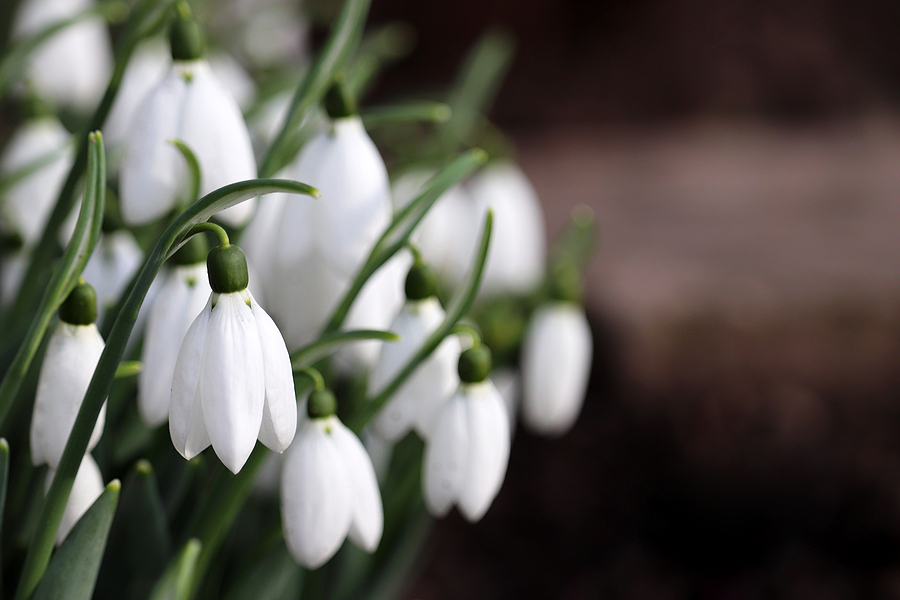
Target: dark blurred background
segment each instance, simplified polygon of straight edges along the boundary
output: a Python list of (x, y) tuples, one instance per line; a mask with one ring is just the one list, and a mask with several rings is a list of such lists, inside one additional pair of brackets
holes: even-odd
[(516, 144), (520, 163), (541, 195), (551, 237), (559, 232), (573, 207), (587, 203), (598, 217), (602, 241), (588, 273), (587, 309), (594, 328), (596, 359), (589, 392), (580, 421), (566, 437), (550, 440), (517, 430), (507, 480), (487, 516), (472, 526), (455, 513), (438, 523), (408, 598), (663, 598), (667, 599), (820, 598), (900, 598), (900, 276), (900, 179), (900, 5), (895, 2), (650, 0), (624, 2), (463, 0), (452, 3), (375, 0), (370, 22), (405, 21), (418, 31), (416, 50), (381, 77), (374, 99), (447, 85), (469, 48), (487, 27), (502, 26), (516, 36), (518, 52), (490, 116)]

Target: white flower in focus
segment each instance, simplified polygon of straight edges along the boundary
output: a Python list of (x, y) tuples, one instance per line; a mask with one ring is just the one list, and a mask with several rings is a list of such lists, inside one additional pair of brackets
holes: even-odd
[(50, 117), (28, 120), (12, 135), (0, 158), (0, 176), (4, 176), (46, 158), (48, 162), (25, 177), (4, 193), (0, 202), (4, 230), (19, 233), (27, 247), (34, 244), (40, 236), (57, 197), (74, 160), (74, 148), (71, 144), (71, 136), (58, 120)]
[[(87, 453), (83, 458), (78, 470), (64, 510), (60, 526), (57, 532), (56, 542), (59, 546), (77, 522), (104, 491), (102, 476), (98, 467), (91, 455)], [(46, 479), (46, 486), (45, 493), (49, 488), (55, 475), (55, 467), (50, 467)]]
[[(473, 231), (477, 229), (477, 224), (489, 208), (494, 211), (494, 225), (480, 295), (485, 297), (503, 293), (524, 294), (532, 292), (542, 281), (544, 274), (546, 254), (545, 229), (541, 205), (535, 190), (519, 167), (510, 161), (500, 161), (488, 166), (473, 177), (467, 186), (475, 205)], [(471, 258), (475, 242), (473, 238), (471, 251), (466, 255)]]
[[(96, 315), (96, 308), (80, 313), (74, 317), (65, 310), (79, 294), (89, 294), (93, 299), (93, 291), (89, 285), (83, 283), (78, 285), (60, 309), (60, 321), (50, 338), (39, 375), (30, 432), (30, 441), (32, 460), (35, 466), (46, 463), (55, 468), (60, 460), (85, 394), (105, 344), (93, 322)], [(92, 433), (87, 450), (94, 449), (103, 431), (106, 407), (104, 403)]]
[[(375, 472), (370, 458), (360, 440), (333, 415), (322, 417), (312, 417), (302, 423), (296, 440), (286, 454), (282, 476), (281, 494), (282, 518), (286, 543), (295, 560), (309, 568), (316, 568), (328, 560), (340, 547), (346, 536), (367, 552), (374, 552), (380, 541), (383, 528), (383, 508)], [(315, 405), (315, 394), (331, 394), (324, 390), (310, 396), (310, 403)]]
[[(437, 411), (459, 385), (456, 365), (461, 349), (459, 339), (451, 334), (438, 347), (401, 386), (372, 421), (373, 428), (387, 440), (396, 442), (415, 426), (423, 440), (429, 434)], [(388, 329), (401, 337), (400, 341), (384, 344), (370, 379), (370, 387), (376, 395), (389, 383), (411, 357), (444, 320), (446, 314), (435, 296), (430, 296), (424, 299), (407, 301)]]
[[(59, 106), (68, 106), (85, 113), (95, 109), (105, 91), (114, 65), (110, 37), (104, 20), (99, 15), (81, 20), (60, 30), (30, 54), (26, 77), (37, 94)], [(13, 29), (15, 37), (20, 38), (35, 34), (56, 23), (67, 19), (92, 7), (95, 3), (91, 0), (26, 0), (19, 9)]]
[(570, 429), (580, 412), (588, 382), (592, 358), (592, 340), (590, 328), (582, 307), (574, 302), (553, 302), (537, 309), (533, 315), (523, 342), (521, 369), (523, 382), (522, 416), (524, 423), (536, 432), (548, 435), (561, 435)]
[[(196, 200), (186, 197), (189, 185), (187, 167), (184, 158), (170, 140), (181, 139), (194, 153), (200, 165), (201, 177), (200, 196), (228, 184), (257, 177), (256, 166), (249, 134), (237, 103), (216, 80), (207, 62), (201, 59), (190, 61), (174, 61), (169, 71), (144, 99), (130, 125), (120, 177), (120, 199), (123, 218), (130, 225), (141, 225), (163, 216), (181, 202)], [(255, 201), (248, 201), (222, 211), (216, 215), (231, 226), (242, 226), (252, 214)]]
[(431, 514), (438, 517), (444, 516), (455, 503), (466, 519), (472, 522), (479, 521), (489, 507), (502, 484), (507, 466), (510, 444), (509, 424), (502, 398), (491, 380), (478, 383), (463, 383), (458, 390), (444, 405), (437, 417), (425, 451), (423, 481), (425, 504)]
[(191, 324), (204, 308), (211, 293), (206, 273), (206, 264), (201, 262), (193, 264), (176, 266), (167, 272), (155, 296), (147, 321), (142, 359), (143, 367), (138, 380), (138, 405), (142, 419), (150, 427), (155, 427), (165, 422), (168, 416), (172, 383), (178, 354), (172, 349), (179, 348)]
[(191, 459), (211, 444), (220, 460), (234, 473), (240, 471), (258, 440), (279, 454), (291, 444), (296, 428), (297, 411), (290, 358), (278, 328), (246, 288), (248, 280), (245, 261), (242, 274), (235, 279), (227, 269), (226, 253), (240, 253), (241, 261), (244, 255), (237, 246), (220, 246), (212, 251), (208, 260), (210, 286), (213, 290), (206, 306), (190, 326), (182, 342), (173, 376), (169, 417), (170, 432), (174, 446), (185, 458)]

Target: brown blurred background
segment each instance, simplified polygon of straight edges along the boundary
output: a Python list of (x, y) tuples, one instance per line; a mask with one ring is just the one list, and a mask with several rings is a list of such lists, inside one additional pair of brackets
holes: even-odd
[(518, 40), (517, 56), (490, 116), (516, 142), (520, 161), (541, 195), (551, 237), (578, 203), (594, 208), (603, 240), (588, 273), (588, 311), (595, 331), (596, 363), (584, 412), (572, 433), (552, 441), (517, 430), (505, 487), (482, 522), (469, 526), (455, 513), (437, 524), (428, 555), (408, 598), (900, 598), (900, 268), (900, 37), (900, 5), (895, 2), (652, 0), (622, 2), (463, 0), (452, 3), (375, 0), (370, 21), (405, 20), (419, 32), (414, 54), (383, 75), (375, 97), (447, 84), (473, 41), (489, 26), (505, 26)]

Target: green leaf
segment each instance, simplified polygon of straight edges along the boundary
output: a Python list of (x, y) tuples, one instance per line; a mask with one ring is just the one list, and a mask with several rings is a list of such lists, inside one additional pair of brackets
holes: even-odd
[(272, 549), (262, 555), (254, 562), (248, 568), (231, 587), (225, 596), (225, 600), (279, 600), (286, 597), (296, 598), (302, 584), (304, 573), (304, 569), (295, 562), (288, 552), (284, 544), (279, 541)]
[(473, 303), (478, 291), (485, 266), (490, 242), (493, 215), (490, 209), (486, 214), (480, 242), (472, 268), (460, 288), (450, 301), (444, 321), (423, 343), (389, 383), (371, 400), (362, 404), (359, 411), (355, 412), (346, 424), (355, 432), (359, 433), (368, 421), (378, 412), (394, 393), (418, 367), (440, 344), (456, 325), (461, 317), (467, 312)]
[(114, 597), (124, 600), (142, 600), (146, 598), (151, 587), (165, 570), (171, 551), (172, 544), (167, 526), (167, 522), (152, 465), (147, 460), (139, 460), (129, 474), (120, 499), (118, 511), (111, 528), (109, 539), (109, 549), (102, 563), (97, 593), (101, 597)]
[(347, 0), (331, 30), (329, 37), (314, 63), (308, 71), (293, 96), (283, 127), (270, 147), (261, 164), (259, 174), (264, 177), (274, 175), (293, 158), (293, 153), (289, 155), (289, 143), (293, 135), (324, 95), (333, 82), (337, 73), (341, 71), (358, 43), (367, 17), (371, 0)]
[(190, 187), (189, 185), (190, 192), (188, 196), (190, 204), (198, 200), (202, 181), (200, 164), (195, 154), (187, 144), (179, 139), (169, 140), (181, 153), (187, 164), (189, 174)]
[(424, 101), (418, 101), (395, 106), (375, 107), (359, 112), (366, 129), (388, 126), (393, 126), (400, 123), (414, 123), (418, 122), (433, 123), (444, 123), (450, 119), (452, 112), (449, 106), (444, 103)]
[[(8, 441), (4, 438), (0, 438), (0, 524), (2, 524), (2, 519), (6, 505), (8, 480), (9, 476), (10, 455)], [(2, 572), (0, 572), (0, 589), (2, 589)], [(0, 533), (4, 533), (1, 528)]]
[(141, 372), (143, 366), (141, 361), (123, 361), (118, 366), (114, 377), (117, 379), (125, 378), (135, 376)]
[(99, 238), (105, 199), (105, 160), (101, 136), (97, 133), (91, 136), (90, 151), (88, 159), (88, 177), (81, 208), (71, 240), (53, 273), (39, 305), (37, 313), (32, 320), (26, 335), (0, 385), (0, 426), (4, 425), (7, 417), (47, 328), (54, 314), (78, 280), (89, 257)]
[(375, 75), (389, 65), (409, 55), (415, 45), (415, 31), (410, 25), (400, 22), (395, 22), (380, 26), (370, 27), (361, 40), (358, 51), (346, 71), (344, 82), (351, 97), (358, 99), (362, 97)]
[(372, 340), (377, 340), (393, 342), (400, 340), (400, 336), (390, 331), (368, 330), (351, 330), (334, 332), (323, 335), (314, 342), (292, 353), (291, 358), (292, 366), (295, 370), (304, 366), (313, 364), (319, 360), (328, 356), (339, 349), (343, 344), (359, 341)]
[(90, 600), (92, 595), (120, 491), (120, 482), (114, 479), (68, 534), (50, 563), (33, 596), (33, 600)]
[(422, 192), (394, 217), (393, 221), (374, 247), (365, 263), (356, 276), (322, 333), (326, 334), (339, 330), (357, 296), (372, 274), (406, 244), (413, 231), (436, 201), (448, 190), (467, 177), (488, 158), (480, 149), (472, 149), (458, 157), (426, 183)]
[(201, 543), (195, 539), (189, 539), (179, 554), (171, 563), (154, 588), (150, 596), (150, 600), (188, 600), (190, 594), (197, 562), (201, 548)]

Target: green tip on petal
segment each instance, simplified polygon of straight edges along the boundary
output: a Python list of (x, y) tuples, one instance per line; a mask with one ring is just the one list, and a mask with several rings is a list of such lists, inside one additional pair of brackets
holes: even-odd
[(336, 413), (337, 403), (334, 395), (329, 389), (325, 388), (320, 390), (315, 390), (311, 393), (307, 402), (307, 413), (310, 419), (330, 417)]
[(419, 301), (437, 295), (438, 280), (437, 276), (433, 268), (426, 264), (421, 262), (417, 262), (410, 268), (405, 281), (405, 293), (408, 300)]
[(61, 321), (74, 325), (89, 325), (95, 322), (97, 315), (97, 306), (96, 293), (93, 287), (87, 283), (81, 280), (70, 293), (64, 302), (60, 305), (59, 312), (59, 317)]
[(492, 362), (491, 353), (488, 347), (484, 345), (480, 345), (468, 349), (462, 352), (459, 359), (458, 367), (458, 371), (460, 379), (463, 383), (478, 383), (484, 381), (490, 374), (492, 366)]
[(213, 291), (220, 294), (240, 292), (247, 288), (249, 280), (246, 258), (242, 250), (238, 246), (229, 245), (225, 246), (219, 246), (210, 251), (207, 257), (207, 267), (210, 286)]

